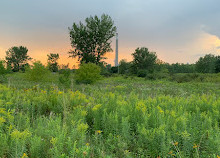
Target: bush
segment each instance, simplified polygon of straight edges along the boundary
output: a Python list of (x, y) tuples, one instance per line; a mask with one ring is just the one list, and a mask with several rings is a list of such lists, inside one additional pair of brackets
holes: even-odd
[(5, 75), (7, 72), (7, 71), (4, 65), (4, 61), (1, 61), (0, 59), (0, 83), (6, 82), (7, 78), (6, 79)]
[(112, 74), (110, 71), (110, 70), (109, 66), (104, 65), (104, 63), (100, 63), (99, 65), (101, 69), (101, 74), (100, 72), (101, 75), (106, 77), (110, 77)]
[(146, 79), (153, 80), (169, 79), (169, 74), (167, 73), (159, 72), (155, 72), (153, 73), (149, 73), (146, 75)]
[(140, 77), (146, 77), (148, 73), (148, 71), (143, 69), (141, 69), (137, 71), (137, 76)]
[(64, 85), (69, 86), (71, 82), (70, 80), (71, 70), (69, 69), (63, 69), (59, 71), (59, 82)]
[(4, 65), (4, 61), (0, 61), (0, 75), (5, 75), (7, 71)]
[(100, 72), (101, 74), (101, 68), (95, 64), (91, 63), (86, 63), (88, 64), (83, 63), (77, 71), (76, 69), (75, 78), (75, 79), (77, 83), (81, 83), (90, 84), (95, 82), (101, 78)]
[(179, 73), (179, 74), (172, 75), (171, 77), (171, 81), (175, 81), (179, 83), (187, 82), (196, 81), (203, 81), (204, 79), (202, 76), (196, 73), (187, 73), (183, 74)]
[(26, 75), (25, 75), (28, 80), (33, 81), (40, 81), (45, 80), (49, 77), (50, 71), (39, 61), (36, 62), (35, 63), (34, 61), (33, 66), (26, 68)]

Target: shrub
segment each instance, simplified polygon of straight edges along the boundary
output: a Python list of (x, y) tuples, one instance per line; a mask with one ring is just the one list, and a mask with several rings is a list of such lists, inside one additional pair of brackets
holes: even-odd
[(179, 74), (172, 75), (171, 80), (171, 81), (175, 81), (179, 83), (187, 82), (196, 81), (203, 81), (204, 79), (203, 77), (196, 73), (187, 73), (183, 74), (179, 73)]
[(1, 61), (0, 59), (0, 83), (2, 83), (6, 81), (6, 79), (5, 75), (7, 72), (7, 71), (4, 65), (4, 61)]
[(101, 78), (100, 72), (101, 74), (101, 68), (95, 64), (91, 63), (86, 63), (88, 64), (83, 63), (77, 71), (76, 69), (75, 78), (75, 79), (77, 83), (81, 83), (90, 84), (95, 82)]
[(108, 65), (107, 67), (104, 63), (100, 63), (99, 65), (101, 69), (101, 74), (100, 72), (101, 75), (106, 77), (110, 77), (112, 74), (110, 71), (110, 69)]
[(146, 77), (148, 72), (146, 71), (148, 70), (141, 69), (137, 71), (137, 76), (140, 77)]
[(40, 61), (37, 61), (33, 63), (33, 66), (27, 68), (26, 71), (26, 78), (31, 81), (41, 81), (47, 79), (50, 72), (49, 71)]
[(7, 70), (6, 70), (4, 65), (4, 61), (1, 61), (0, 59), (0, 75), (2, 75), (6, 74)]
[(163, 79), (169, 79), (169, 74), (167, 73), (159, 72), (155, 72), (153, 73), (149, 73), (146, 75), (146, 79), (153, 80), (155, 80), (160, 79), (158, 80)]
[(71, 70), (69, 69), (63, 69), (59, 71), (59, 82), (64, 85), (69, 86), (71, 82), (70, 80)]

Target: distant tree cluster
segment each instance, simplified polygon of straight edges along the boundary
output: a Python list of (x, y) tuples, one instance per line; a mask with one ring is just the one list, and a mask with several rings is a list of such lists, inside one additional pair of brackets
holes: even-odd
[(203, 57), (200, 57), (198, 61), (196, 63), (196, 71), (202, 73), (219, 73), (220, 71), (220, 56), (216, 56), (211, 54), (208, 54)]
[[(164, 74), (189, 73), (220, 73), (220, 56), (216, 56), (211, 54), (208, 54), (203, 57), (200, 57), (198, 61), (194, 64), (184, 64), (180, 63), (170, 64), (158, 59), (156, 52), (150, 51), (145, 47), (138, 47), (132, 54), (133, 59), (130, 63), (123, 59), (121, 60), (118, 67), (111, 67), (111, 65), (104, 62), (105, 56), (106, 53), (112, 51), (111, 44), (111, 38), (115, 36), (116, 32), (116, 27), (110, 16), (103, 14), (100, 18), (97, 16), (86, 18), (84, 23), (80, 22), (79, 24), (73, 23), (72, 27), (69, 30), (70, 39), (73, 50), (69, 52), (69, 57), (77, 58), (80, 63), (79, 69), (75, 72), (75, 78), (78, 83), (92, 83), (100, 78), (100, 74), (105, 76), (109, 76), (115, 73), (118, 73), (124, 75), (134, 75), (140, 77), (156, 78), (155, 77), (163, 78)], [(28, 54), (28, 49), (23, 46), (14, 47), (7, 49), (5, 60), (0, 60), (0, 75), (2, 76), (9, 72), (16, 72), (20, 71), (25, 72), (30, 79), (36, 81), (41, 79), (46, 74), (48, 74), (49, 70), (52, 72), (59, 72), (60, 77), (59, 78), (60, 83), (66, 85), (70, 85), (70, 77), (72, 72), (69, 68), (69, 63), (59, 66), (58, 64), (59, 54), (51, 53), (47, 55), (47, 67), (37, 60), (31, 64), (30, 63), (32, 59)], [(192, 78), (197, 76), (191, 75)]]
[[(119, 73), (121, 74), (134, 75), (141, 77), (145, 77), (149, 75), (161, 73), (167, 73), (171, 74), (180, 73), (219, 73), (220, 71), (220, 56), (216, 56), (211, 54), (208, 54), (203, 57), (200, 57), (198, 61), (194, 64), (188, 64), (178, 63), (172, 64), (166, 63), (158, 59), (156, 53), (154, 52), (149, 52), (147, 48), (143, 47), (141, 48), (137, 48), (133, 54), (132, 53), (133, 59), (133, 61), (129, 62), (128, 62), (124, 59), (121, 60), (119, 66)], [(108, 70), (112, 73), (118, 73), (118, 71), (117, 67), (113, 67), (109, 69)]]

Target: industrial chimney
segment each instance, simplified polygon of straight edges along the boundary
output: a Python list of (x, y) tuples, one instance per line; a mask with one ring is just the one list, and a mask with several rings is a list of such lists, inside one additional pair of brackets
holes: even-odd
[(118, 63), (118, 33), (116, 33), (116, 45), (115, 58), (115, 66), (116, 66), (120, 65)]

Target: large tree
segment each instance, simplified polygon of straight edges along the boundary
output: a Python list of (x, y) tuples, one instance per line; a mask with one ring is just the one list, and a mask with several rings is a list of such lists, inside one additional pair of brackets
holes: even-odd
[(149, 48), (141, 47), (143, 48), (137, 48), (133, 54), (132, 53), (133, 59), (132, 63), (133, 67), (133, 71), (134, 69), (135, 73), (138, 73), (138, 71), (146, 71), (151, 72), (153, 71), (156, 64), (157, 58), (157, 56), (155, 52), (151, 52), (147, 49)]
[(106, 52), (108, 52), (112, 51), (111, 44), (111, 38), (115, 36), (116, 32), (116, 26), (114, 26), (114, 23), (110, 16), (103, 14), (100, 19), (98, 16), (96, 16), (87, 18), (86, 17), (84, 25), (81, 21), (79, 24), (73, 23), (73, 24), (72, 28), (69, 28), (70, 38), (73, 49), (71, 52), (69, 52), (70, 57), (78, 57), (78, 59), (81, 63), (85, 62), (86, 63), (90, 63), (88, 62), (99, 64), (102, 58), (103, 59)]
[(27, 55), (28, 49), (26, 47), (20, 46), (19, 47), (13, 46), (15, 47), (11, 47), (7, 52), (6, 50), (6, 58), (5, 58), (8, 65), (8, 66), (12, 66), (11, 67), (14, 72), (16, 72), (20, 70), (24, 70), (24, 66), (27, 65), (28, 60), (29, 60), (33, 59), (31, 58)]
[(216, 73), (220, 73), (220, 56), (216, 56), (215, 70)]
[(55, 54), (51, 53), (47, 55), (48, 59), (48, 66), (50, 71), (53, 72), (57, 72), (58, 70), (58, 62), (57, 62), (59, 58), (59, 54)]
[(206, 73), (213, 73), (215, 72), (216, 62), (217, 58), (212, 54), (207, 54), (203, 57), (200, 57), (198, 61), (196, 63), (196, 70), (197, 72)]

